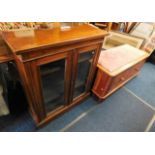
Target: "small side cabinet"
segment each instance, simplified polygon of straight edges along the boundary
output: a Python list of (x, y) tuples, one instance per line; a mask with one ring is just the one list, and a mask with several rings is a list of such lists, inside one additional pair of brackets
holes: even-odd
[(92, 91), (99, 100), (102, 101), (105, 99), (129, 81), (139, 74), (140, 70), (144, 64), (149, 55), (148, 53), (142, 50), (140, 50), (130, 45), (125, 44), (125, 45), (118, 46), (101, 52), (97, 67), (98, 67), (97, 75), (94, 84)]
[(11, 51), (13, 52), (14, 56), (23, 84), (29, 103), (30, 110), (32, 115), (38, 126), (41, 126), (51, 120), (68, 110), (79, 103), (88, 96), (89, 96), (92, 86), (96, 71), (96, 67), (102, 44), (104, 37), (107, 33), (93, 26), (84, 24), (85, 25), (79, 25), (66, 30), (59, 28), (52, 29), (48, 30), (36, 30), (20, 31), (20, 35), (18, 32), (7, 32), (3, 33), (3, 37)]

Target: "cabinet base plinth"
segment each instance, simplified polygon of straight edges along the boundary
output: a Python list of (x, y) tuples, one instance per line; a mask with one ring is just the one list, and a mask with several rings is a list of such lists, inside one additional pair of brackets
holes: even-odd
[(85, 94), (82, 96), (78, 98), (74, 101), (73, 100), (72, 104), (66, 106), (56, 111), (54, 111), (50, 114), (42, 121), (38, 123), (39, 122), (35, 122), (37, 123), (37, 127), (40, 128), (44, 126), (51, 121), (55, 119), (61, 115), (68, 111), (75, 106), (80, 104), (82, 100), (83, 102), (89, 95), (90, 97), (90, 92), (86, 94)]

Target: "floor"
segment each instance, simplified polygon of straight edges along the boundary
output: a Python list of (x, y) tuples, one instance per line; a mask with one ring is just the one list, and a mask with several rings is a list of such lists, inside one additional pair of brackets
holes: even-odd
[(30, 132), (32, 131), (45, 132), (43, 131), (50, 132), (55, 132), (59, 131), (70, 132), (90, 132), (88, 131), (97, 132), (101, 131), (110, 132), (142, 132), (146, 131), (155, 132), (155, 99), (154, 95), (155, 89), (155, 65), (150, 63), (146, 63), (142, 69), (139, 75), (113, 94), (103, 102), (99, 103), (92, 97), (90, 97), (82, 103), (60, 117), (56, 119), (41, 129), (37, 129), (30, 115), (26, 112), (20, 116), (12, 116), (6, 115), (0, 118), (0, 131), (11, 131), (15, 132), (20, 131)]

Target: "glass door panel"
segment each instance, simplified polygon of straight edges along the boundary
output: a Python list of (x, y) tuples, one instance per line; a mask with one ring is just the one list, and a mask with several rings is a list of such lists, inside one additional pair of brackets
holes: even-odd
[(46, 113), (48, 113), (65, 104), (64, 93), (64, 88), (65, 70), (65, 59), (61, 59), (41, 66), (40, 67), (41, 78), (42, 84), (43, 97), (45, 106)]
[(80, 53), (79, 55), (77, 69), (77, 73), (75, 82), (74, 91), (73, 98), (76, 98), (77, 97), (86, 91), (86, 85), (90, 69), (91, 65), (92, 60), (93, 62), (93, 56), (94, 58), (95, 51), (90, 51), (92, 52), (88, 51), (90, 52)]

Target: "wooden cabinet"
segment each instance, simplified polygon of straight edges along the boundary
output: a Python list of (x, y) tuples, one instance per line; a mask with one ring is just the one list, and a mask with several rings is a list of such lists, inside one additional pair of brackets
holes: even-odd
[(125, 84), (126, 83), (133, 78), (138, 75), (139, 72), (145, 61), (146, 60), (141, 60), (143, 61), (138, 62), (138, 64), (135, 64), (128, 69), (118, 74), (119, 75), (112, 76), (103, 71), (100, 67), (98, 70), (97, 75), (94, 86), (93, 87), (93, 92), (101, 101), (108, 97), (110, 95)]
[(38, 109), (40, 116), (40, 120), (43, 120), (51, 116), (55, 115), (55, 111), (58, 113), (65, 109), (73, 104), (71, 103), (76, 103), (84, 98), (89, 95), (93, 78), (95, 74), (96, 65), (95, 58), (97, 59), (98, 55), (97, 56), (99, 45), (91, 46), (82, 48), (78, 48), (71, 51), (67, 51), (62, 53), (55, 54), (50, 56), (31, 61), (26, 65), (30, 65), (29, 69), (28, 69), (30, 73), (26, 73), (33, 77), (31, 80), (33, 87), (34, 96), (40, 108)]
[(42, 125), (53, 119), (71, 108), (87, 97), (90, 93), (91, 88), (93, 81), (95, 75), (96, 67), (102, 44), (104, 37), (107, 33), (95, 27), (90, 25), (85, 24), (83, 25), (77, 25), (70, 28), (66, 30), (59, 28), (48, 30), (38, 30), (24, 31), (16, 34), (16, 32), (7, 32), (3, 33), (3, 37), (9, 47), (14, 55), (14, 58), (16, 62), (29, 102), (30, 110), (38, 126)]
[[(103, 51), (102, 52), (99, 59), (97, 75), (95, 81), (92, 91), (100, 100), (104, 100), (106, 98), (122, 86), (138, 74), (140, 70), (145, 62), (145, 61), (149, 55), (145, 52), (141, 50), (135, 48), (129, 45), (123, 45)], [(114, 56), (115, 54), (115, 58), (114, 60)]]

